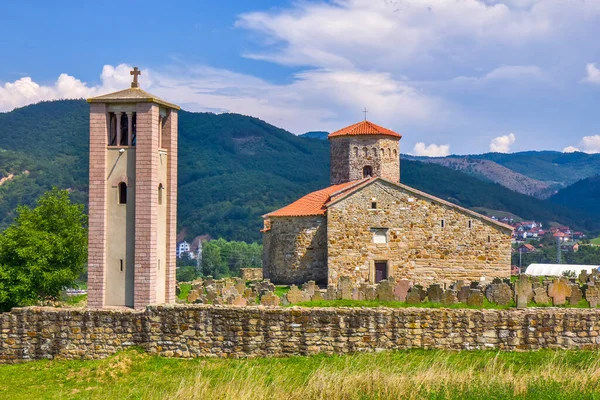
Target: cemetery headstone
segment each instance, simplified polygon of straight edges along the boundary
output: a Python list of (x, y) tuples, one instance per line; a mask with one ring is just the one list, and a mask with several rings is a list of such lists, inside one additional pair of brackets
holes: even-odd
[(267, 292), (266, 294), (261, 297), (261, 305), (268, 306), (279, 306), (280, 302), (280, 298), (277, 296), (272, 292)]
[(393, 284), (387, 280), (383, 280), (378, 283), (376, 291), (377, 291), (377, 298), (382, 301), (393, 301), (395, 300), (394, 289)]
[(413, 290), (411, 289), (407, 295), (406, 299), (406, 303), (409, 304), (420, 304), (421, 302), (421, 295), (419, 290)]
[(521, 309), (522, 308), (526, 308), (528, 301), (533, 297), (533, 292), (532, 285), (528, 276), (524, 275), (520, 275), (518, 279), (515, 283), (515, 293), (517, 308)]
[(550, 298), (547, 293), (545, 287), (541, 286), (534, 289), (534, 299), (535, 303), (541, 305), (545, 305), (550, 303)]
[(484, 296), (481, 290), (477, 289), (471, 288), (467, 300), (467, 304), (470, 306), (474, 306), (479, 307), (483, 306), (484, 300)]
[(433, 284), (428, 287), (427, 292), (428, 301), (437, 303), (441, 302), (442, 296), (444, 292), (444, 291), (439, 284)]
[(302, 302), (304, 298), (303, 292), (299, 290), (296, 285), (292, 285), (290, 289), (285, 296), (287, 300), (290, 304), (296, 304)]
[(450, 289), (445, 291), (444, 291), (441, 298), (441, 303), (445, 306), (449, 306), (458, 303), (458, 301), (457, 294), (455, 290)]
[(550, 284), (548, 290), (548, 294), (552, 299), (553, 305), (564, 305), (567, 297), (571, 296), (571, 288), (569, 283), (567, 279), (563, 278), (557, 278)]
[(406, 300), (406, 297), (410, 288), (410, 281), (406, 280), (400, 280), (395, 283), (394, 288), (394, 294), (395, 300), (403, 302)]

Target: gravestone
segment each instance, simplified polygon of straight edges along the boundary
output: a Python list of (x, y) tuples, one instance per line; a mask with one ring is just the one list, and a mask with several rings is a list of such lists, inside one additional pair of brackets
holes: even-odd
[(418, 290), (411, 290), (407, 295), (406, 299), (406, 303), (409, 304), (420, 304), (421, 302), (421, 298), (420, 291)]
[(507, 283), (501, 281), (498, 283), (493, 283), (487, 286), (485, 291), (486, 297), (489, 301), (495, 303), (499, 305), (506, 305), (510, 304), (513, 298), (513, 291)]
[(356, 300), (355, 301), (359, 300), (363, 300), (362, 295), (362, 294), (359, 288), (355, 287), (356, 288), (353, 288), (352, 296), (352, 300)]
[(406, 280), (400, 280), (395, 283), (394, 288), (394, 296), (396, 301), (399, 301), (404, 302), (406, 299), (406, 297), (410, 288), (410, 281)]
[(214, 281), (213, 277), (209, 275), (204, 282), (204, 286), (206, 289), (206, 287), (214, 285)]
[(583, 294), (581, 289), (578, 283), (570, 285), (571, 289), (571, 295), (567, 299), (570, 305), (574, 305), (578, 304), (581, 299), (583, 298)]
[(556, 278), (549, 286), (548, 290), (548, 294), (552, 299), (553, 305), (564, 305), (567, 297), (571, 296), (571, 288), (569, 283), (567, 279), (563, 278)]
[(459, 302), (463, 303), (467, 303), (467, 300), (470, 293), (470, 286), (462, 286), (460, 290), (457, 294), (457, 295)]
[(535, 303), (541, 305), (545, 305), (550, 303), (550, 298), (547, 294), (545, 287), (541, 286), (534, 289), (534, 299)]
[(377, 299), (377, 290), (376, 292), (377, 287), (375, 285), (371, 285), (364, 283), (359, 286), (360, 296), (365, 300), (369, 301), (373, 301)]
[(311, 301), (322, 301), (323, 299), (323, 295), (322, 295), (320, 290), (318, 288), (314, 293), (312, 297), (311, 296)]
[(194, 303), (198, 300), (200, 296), (200, 292), (197, 290), (190, 290), (189, 294), (188, 292), (187, 301), (189, 303)]
[(479, 307), (483, 306), (484, 300), (484, 296), (481, 290), (477, 289), (471, 288), (467, 300), (467, 304), (470, 306), (474, 306)]
[(517, 308), (521, 309), (522, 308), (526, 308), (528, 302), (532, 298), (533, 294), (532, 284), (531, 283), (528, 276), (524, 275), (520, 275), (518, 279), (515, 283), (515, 294), (516, 298)]
[(304, 283), (302, 287), (302, 290), (306, 292), (308, 295), (312, 297), (315, 293), (316, 290), (318, 290), (318, 288), (316, 285), (315, 281), (309, 281), (305, 283)]
[(289, 303), (290, 304), (296, 304), (301, 302), (304, 300), (304, 296), (302, 292), (298, 289), (296, 285), (292, 285), (290, 289), (286, 294), (285, 297)]
[(266, 294), (261, 297), (261, 305), (268, 306), (279, 306), (280, 302), (280, 298), (277, 296), (272, 292), (267, 292)]
[(259, 282), (255, 283), (254, 287), (259, 296), (262, 296), (268, 292), (274, 292), (275, 290), (275, 285), (272, 283), (267, 279), (264, 280)]
[(394, 289), (393, 284), (387, 280), (383, 280), (378, 283), (376, 291), (377, 291), (377, 296), (378, 300), (385, 301), (393, 301), (395, 300)]
[(454, 290), (449, 289), (449, 290), (444, 291), (441, 298), (441, 303), (445, 306), (449, 306), (458, 303), (458, 300), (456, 291)]
[(342, 300), (352, 300), (353, 284), (349, 276), (341, 276), (339, 279), (338, 284), (338, 288)]
[(250, 288), (245, 288), (243, 296), (246, 298), (248, 302), (248, 304), (255, 304), (256, 302), (256, 293)]
[(444, 291), (439, 284), (433, 284), (428, 287), (427, 292), (428, 301), (437, 303), (441, 302), (441, 301)]
[(239, 295), (239, 294), (235, 296), (231, 304), (235, 306), (247, 306), (248, 304), (248, 300), (241, 295)]
[(579, 283), (582, 283), (580, 284), (585, 285), (587, 282), (587, 272), (584, 268), (579, 274)]
[(338, 300), (339, 298), (338, 290), (337, 290), (335, 286), (330, 284), (331, 285), (328, 285), (326, 293), (326, 297), (325, 299), (330, 301), (333, 300)]
[(235, 286), (234, 286), (238, 293), (241, 294), (245, 292), (246, 286), (244, 282), (240, 280), (241, 281), (236, 282)]
[(464, 281), (462, 280), (458, 280), (456, 281), (450, 285), (450, 289), (455, 291), (458, 294), (463, 286), (464, 286)]
[(594, 285), (588, 284), (587, 288), (585, 292), (585, 297), (589, 304), (591, 308), (596, 308), (600, 303), (600, 291), (598, 287)]
[(181, 290), (178, 284), (176, 287), (176, 294), (177, 298), (181, 293)]

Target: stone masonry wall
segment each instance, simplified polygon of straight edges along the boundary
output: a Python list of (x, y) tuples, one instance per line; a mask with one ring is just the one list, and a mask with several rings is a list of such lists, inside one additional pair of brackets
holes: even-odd
[(169, 357), (249, 357), (329, 354), (418, 348), (441, 349), (472, 349), (531, 350), (544, 348), (567, 349), (600, 349), (600, 309), (531, 308), (524, 310), (491, 310), (410, 308), (398, 309), (376, 308), (317, 308), (243, 307), (196, 305), (173, 306), (151, 306), (143, 311), (92, 310), (37, 308), (21, 308), (0, 315), (0, 364), (40, 359), (93, 359), (102, 358), (131, 346), (140, 346), (151, 353)]
[(342, 183), (363, 178), (363, 167), (370, 166), (373, 171), (373, 176), (381, 177), (394, 182), (400, 182), (400, 172), (399, 139), (388, 136), (363, 135), (361, 136), (345, 136), (330, 139), (330, 154), (331, 164), (330, 171), (332, 184)]
[(311, 280), (321, 284), (327, 284), (327, 244), (326, 221), (324, 216), (312, 216), (308, 217), (270, 217), (270, 230), (264, 233), (263, 240), (263, 276), (276, 284), (301, 284)]
[[(355, 283), (366, 282), (374, 283), (374, 261), (388, 261), (388, 275), (401, 279), (408, 279), (414, 283), (428, 285), (432, 283), (450, 283), (457, 280), (479, 281), (482, 276), (488, 279), (510, 277), (511, 238), (509, 230), (465, 212), (408, 191), (383, 181), (376, 181), (339, 202), (328, 207), (328, 248), (329, 284), (336, 284), (339, 277), (343, 275), (350, 276)], [(373, 244), (373, 228), (387, 228), (387, 244)], [(372, 202), (376, 202), (376, 209), (371, 209)]]

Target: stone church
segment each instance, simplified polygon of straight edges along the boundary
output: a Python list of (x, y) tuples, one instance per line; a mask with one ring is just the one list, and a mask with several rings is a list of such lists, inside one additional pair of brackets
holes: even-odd
[(340, 276), (349, 276), (354, 283), (375, 283), (391, 277), (410, 280), (416, 284), (447, 283), (460, 279), (467, 281), (488, 281), (496, 277), (507, 278), (510, 274), (511, 238), (512, 227), (400, 183), (400, 134), (365, 120), (330, 134), (331, 186), (311, 193), (288, 205), (264, 216), (264, 251), (263, 260), (264, 276), (277, 284), (299, 284), (311, 280), (321, 284), (336, 284)]

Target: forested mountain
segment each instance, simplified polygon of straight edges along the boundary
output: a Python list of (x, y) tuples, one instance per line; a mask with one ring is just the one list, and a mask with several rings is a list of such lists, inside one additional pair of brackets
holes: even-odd
[(299, 135), (300, 137), (307, 138), (323, 140), (327, 140), (327, 137), (329, 133), (324, 131), (310, 131), (303, 134)]
[(549, 200), (557, 204), (587, 213), (595, 217), (600, 219), (600, 175), (595, 176), (579, 181), (555, 194)]
[[(258, 119), (236, 114), (193, 113), (180, 111), (179, 123), (179, 228), (190, 237), (203, 234), (234, 240), (260, 241), (261, 215), (284, 205), (311, 191), (327, 186), (329, 181), (329, 150), (327, 141), (298, 137)], [(0, 180), (0, 230), (12, 220), (12, 210), (19, 204), (31, 204), (42, 193), (53, 185), (70, 189), (76, 201), (85, 202), (87, 197), (88, 141), (88, 105), (82, 99), (39, 103), (0, 115)], [(467, 207), (483, 207), (495, 210), (506, 210), (523, 217), (563, 223), (590, 230), (600, 227), (600, 223), (585, 213), (573, 212), (561, 206), (515, 193), (499, 185), (479, 180), (464, 173), (439, 166), (403, 159), (401, 176), (404, 183)]]

